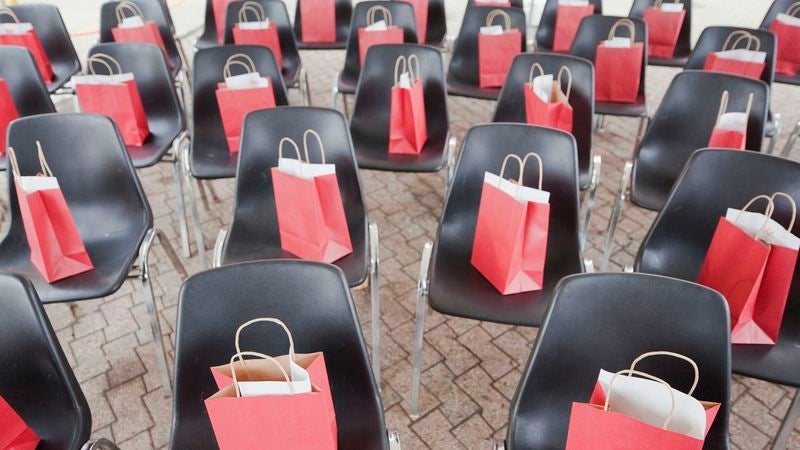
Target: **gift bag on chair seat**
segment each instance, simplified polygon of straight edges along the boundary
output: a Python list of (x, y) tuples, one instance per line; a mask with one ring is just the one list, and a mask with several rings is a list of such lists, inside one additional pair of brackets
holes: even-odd
[[(276, 211), (282, 249), (302, 259), (331, 263), (351, 253), (353, 249), (334, 164), (326, 164), (323, 141), (315, 130), (306, 130), (303, 137), (305, 161), (301, 155), (299, 148), (293, 140), (285, 137), (280, 140), (278, 166), (271, 169)], [(312, 164), (309, 159), (308, 144), (308, 136), (315, 136), (320, 149), (321, 164)], [(289, 143), (296, 152), (297, 159), (283, 158), (283, 145)]]
[[(596, 50), (595, 65), (596, 101), (608, 102), (631, 103), (636, 101), (640, 86), (644, 52), (643, 44), (635, 42), (636, 32), (634, 23), (628, 19), (619, 19), (609, 31), (608, 40), (600, 42)], [(616, 33), (620, 27), (628, 28), (630, 34), (629, 38), (616, 37)]]
[[(132, 43), (143, 43), (156, 45), (161, 49), (165, 57), (167, 65), (171, 67), (172, 63), (170, 59), (167, 55), (166, 47), (164, 41), (157, 24), (152, 21), (146, 21), (140, 8), (135, 3), (128, 1), (122, 1), (117, 6), (115, 10), (118, 25), (111, 30), (115, 42)], [(131, 13), (131, 16), (126, 16), (126, 12)]]
[(643, 18), (647, 25), (648, 33), (648, 56), (657, 58), (668, 59), (673, 57), (677, 43), (685, 18), (686, 12), (683, 4), (676, 0), (671, 3), (665, 3), (661, 0), (655, 0), (652, 7), (647, 8), (644, 13)]
[[(511, 19), (508, 13), (497, 8), (487, 14), (485, 26), (480, 28), (478, 36), (479, 78), (479, 87), (500, 87), (504, 84), (507, 73), (510, 68), (514, 58), (522, 51), (522, 35), (519, 30), (511, 28)], [(498, 17), (503, 18), (503, 25), (493, 25), (494, 19)]]
[[(238, 14), (238, 23), (234, 24), (233, 33), (234, 43), (238, 45), (257, 45), (266, 47), (271, 49), (275, 57), (278, 67), (282, 69), (283, 65), (282, 55), (277, 25), (269, 20), (261, 4), (254, 1), (247, 1), (241, 7)], [(248, 12), (252, 13), (255, 17), (256, 21), (248, 21)]]
[[(72, 77), (81, 111), (100, 114), (108, 116), (114, 121), (126, 145), (135, 146), (142, 146), (149, 134), (149, 128), (141, 97), (133, 73), (123, 73), (121, 66), (113, 57), (102, 53), (95, 53), (87, 59), (87, 74)], [(108, 75), (98, 75), (95, 71), (95, 64), (99, 64), (105, 67)]]
[(22, 176), (14, 151), (9, 146), (7, 154), (14, 181), (17, 198), (26, 236), (30, 250), (30, 258), (32, 263), (46, 280), (50, 283), (91, 270), (93, 266), (79, 233), (57, 180), (47, 164), (40, 143), (36, 141), (42, 176)]
[(568, 52), (571, 48), (573, 42), (581, 21), (586, 17), (594, 14), (595, 5), (586, 0), (559, 0), (556, 14), (553, 44), (553, 51), (558, 52)]
[[(390, 130), (389, 135), (389, 153), (402, 154), (419, 154), (427, 141), (427, 133), (423, 85), (420, 79), (420, 70), (419, 61), (417, 55), (412, 55), (407, 58), (403, 55), (397, 58), (394, 71), (394, 85), (391, 90)], [(402, 68), (402, 73), (398, 70)]]
[(800, 18), (797, 17), (800, 12), (800, 2), (796, 2), (789, 7), (785, 13), (778, 14), (770, 26), (769, 30), (777, 36), (777, 49), (775, 69), (776, 73), (793, 77), (796, 76), (800, 67)]
[(14, 409), (0, 396), (0, 449), (5, 450), (35, 450), (40, 441), (37, 435), (24, 421)]
[[(538, 290), (542, 290), (547, 248), (550, 209), (548, 192), (542, 190), (543, 167), (540, 156), (532, 152), (521, 159), (513, 153), (505, 157), (499, 175), (485, 172), (478, 212), (471, 258), (471, 264), (500, 292), (505, 295)], [(538, 189), (522, 186), (525, 165), (532, 156), (539, 164)], [(516, 160), (521, 168), (518, 182), (504, 179), (505, 168), (510, 159)]]
[[(569, 103), (572, 84), (572, 74), (568, 66), (561, 66), (556, 80), (552, 74), (544, 74), (544, 70), (539, 63), (534, 63), (531, 67), (529, 74), (529, 81), (524, 87), (526, 117), (527, 123), (537, 125), (560, 129), (571, 134), (573, 127), (573, 109)], [(566, 93), (562, 89), (562, 78), (564, 74), (568, 75)], [(538, 69), (540, 76), (534, 76)]]
[[(720, 51), (708, 53), (704, 66), (704, 70), (728, 73), (756, 79), (760, 78), (766, 66), (766, 52), (760, 51), (761, 42), (758, 37), (744, 30), (738, 30), (729, 34)], [(738, 48), (742, 42), (746, 43), (744, 48)]]
[(5, 79), (0, 78), (0, 156), (5, 155), (6, 147), (6, 134), (9, 123), (19, 117), (14, 101)]
[(13, 20), (13, 23), (0, 23), (0, 45), (6, 45), (21, 46), (27, 48), (31, 53), (44, 82), (48, 83), (52, 81), (54, 76), (50, 62), (41, 41), (31, 23), (22, 23), (12, 9), (5, 6), (0, 6), (0, 17), (7, 16)]
[(298, 0), (300, 4), (300, 25), (303, 43), (332, 43), (336, 42), (336, 21), (335, 0)]
[[(367, 26), (358, 28), (358, 34), (359, 56), (360, 65), (363, 66), (367, 51), (372, 45), (387, 44), (402, 44), (404, 41), (404, 30), (399, 27), (393, 26), (392, 15), (390, 10), (384, 6), (376, 5), (369, 8), (367, 12)], [(378, 12), (382, 13), (384, 20), (376, 20), (376, 16)]]
[(729, 93), (727, 90), (723, 92), (717, 117), (708, 145), (711, 148), (726, 148), (740, 150), (744, 150), (746, 145), (746, 141), (748, 121), (754, 97), (753, 93), (749, 94), (747, 105), (745, 112), (728, 112)]

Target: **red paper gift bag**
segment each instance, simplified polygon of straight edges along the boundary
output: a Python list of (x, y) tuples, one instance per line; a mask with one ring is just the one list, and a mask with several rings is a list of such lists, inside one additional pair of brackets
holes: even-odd
[(13, 23), (4, 23), (0, 24), (0, 45), (6, 45), (21, 46), (27, 48), (31, 53), (43, 80), (47, 83), (51, 82), (53, 78), (53, 71), (49, 59), (39, 38), (36, 31), (30, 23), (23, 23), (9, 7), (0, 6), (0, 16), (6, 15), (12, 18)]
[(6, 131), (9, 123), (19, 117), (19, 115), (7, 84), (5, 79), (0, 78), (0, 156), (4, 155), (6, 150)]
[(40, 440), (36, 433), (27, 425), (17, 412), (13, 410), (9, 404), (0, 395), (0, 449), (7, 450), (35, 450)]
[[(547, 247), (550, 208), (549, 201), (549, 193), (541, 190), (542, 182), (542, 159), (534, 153), (529, 153), (524, 160), (512, 154), (505, 157), (499, 176), (486, 171), (480, 201), (471, 258), (471, 264), (500, 292), (505, 295), (538, 290), (542, 289)], [(539, 188), (535, 189), (522, 186), (524, 166), (530, 156), (539, 162)], [(503, 179), (505, 168), (509, 159), (517, 160), (521, 168), (518, 183)]]
[[(314, 130), (307, 130), (304, 134), (305, 162), (301, 156), (296, 143), (288, 138), (281, 139), (279, 146), (279, 158), (278, 167), (273, 167), (271, 171), (281, 243), (283, 249), (302, 259), (331, 263), (353, 252), (349, 230), (334, 165), (325, 163), (322, 140)], [(323, 164), (311, 164), (308, 158), (307, 138), (310, 134), (318, 139)], [(282, 152), (284, 143), (292, 144), (297, 154), (298, 160), (283, 158)]]
[(740, 150), (745, 150), (748, 120), (754, 98), (753, 93), (749, 94), (747, 106), (744, 113), (738, 112), (727, 112), (729, 97), (729, 93), (726, 89), (722, 95), (720, 106), (716, 122), (709, 141), (708, 147), (715, 148), (726, 148)]
[[(116, 14), (118, 25), (111, 30), (115, 42), (132, 43), (143, 43), (156, 45), (161, 49), (165, 56), (167, 64), (171, 66), (171, 62), (167, 54), (165, 43), (158, 27), (156, 23), (152, 21), (145, 21), (143, 14), (139, 7), (135, 3), (128, 1), (121, 1), (116, 8)], [(132, 16), (126, 17), (125, 12), (132, 12)]]
[(677, 43), (685, 18), (686, 12), (682, 4), (675, 0), (670, 4), (666, 3), (662, 3), (662, 0), (656, 0), (652, 7), (647, 8), (644, 13), (643, 18), (647, 25), (648, 31), (648, 56), (657, 58), (668, 59), (673, 57)]
[(794, 77), (800, 69), (800, 20), (797, 16), (800, 11), (800, 4), (795, 3), (784, 13), (779, 14), (771, 24), (769, 30), (775, 34), (777, 38), (777, 45), (776, 64), (775, 69), (776, 73)]
[(76, 226), (57, 180), (48, 166), (42, 151), (41, 144), (37, 141), (38, 152), (43, 176), (21, 176), (20, 171), (13, 149), (8, 148), (8, 157), (14, 179), (18, 203), (30, 251), (31, 262), (49, 283), (91, 270), (93, 266)]
[[(239, 11), (239, 22), (234, 26), (233, 31), (234, 43), (238, 45), (257, 45), (267, 47), (271, 49), (275, 57), (278, 67), (282, 69), (283, 65), (282, 55), (279, 36), (276, 24), (272, 22), (267, 18), (263, 8), (259, 3), (252, 1), (248, 1), (243, 4)], [(254, 12), (256, 20), (252, 22), (248, 21), (247, 12)]]
[(226, 16), (228, 4), (234, 0), (212, 0), (212, 7), (218, 44), (223, 44), (225, 36)]
[[(402, 28), (393, 26), (391, 13), (386, 7), (377, 5), (369, 8), (367, 12), (367, 27), (358, 28), (359, 61), (362, 67), (368, 48), (374, 45), (387, 44), (402, 44), (404, 41), (404, 32)], [(379, 11), (383, 14), (384, 19), (380, 21), (376, 21), (376, 16)]]
[[(522, 36), (519, 30), (511, 28), (511, 20), (509, 14), (502, 10), (493, 10), (486, 16), (486, 27), (481, 27), (478, 38), (479, 74), (479, 87), (499, 87), (503, 85), (514, 58), (521, 52), (522, 44)], [(492, 25), (495, 17), (502, 17), (504, 21), (504, 26)]]
[(594, 14), (595, 6), (587, 1), (568, 1), (560, 0), (557, 10), (555, 24), (555, 30), (553, 44), (553, 50), (557, 52), (566, 52), (570, 50), (581, 21), (583, 18)]
[(402, 0), (411, 4), (414, 9), (418, 40), (419, 43), (425, 43), (427, 35), (428, 12), (429, 6), (429, 0)]
[[(708, 53), (704, 66), (704, 70), (728, 73), (756, 79), (760, 78), (766, 66), (766, 53), (760, 51), (760, 38), (744, 30), (738, 30), (731, 33), (724, 43), (721, 51)], [(737, 48), (742, 41), (746, 44), (744, 48)]]
[[(643, 44), (635, 42), (635, 25), (628, 19), (619, 19), (610, 30), (608, 40), (600, 43), (597, 48), (595, 62), (596, 101), (627, 103), (632, 103), (636, 101), (640, 85), (643, 60)], [(630, 38), (624, 38), (616, 37), (615, 33), (620, 26), (628, 28), (630, 32)]]
[[(243, 352), (235, 354), (230, 363), (233, 383), (204, 401), (207, 411), (220, 450), (261, 450), (267, 448), (309, 450), (336, 450), (337, 446), (335, 415), (329, 393), (322, 392), (319, 386), (309, 385), (307, 390), (298, 390), (294, 387), (295, 367), (290, 368), (291, 375), (275, 358), (256, 352)], [(241, 388), (248, 376), (278, 384), (283, 380), (285, 393), (272, 393), (264, 395), (249, 395)], [(271, 364), (271, 369), (259, 370), (251, 359), (245, 370), (236, 370), (235, 361), (246, 356), (255, 356)]]
[[(228, 58), (223, 71), (225, 82), (219, 83), (216, 92), (216, 96), (225, 134), (230, 152), (238, 152), (241, 132), (245, 117), (250, 112), (261, 109), (271, 108), (276, 106), (272, 83), (269, 77), (262, 78), (256, 70), (255, 65), (250, 57), (241, 53), (237, 53)], [(231, 76), (231, 67), (235, 65), (242, 66), (247, 71), (243, 74)]]
[[(149, 134), (149, 129), (146, 116), (139, 91), (136, 82), (132, 73), (123, 73), (121, 66), (113, 57), (98, 52), (87, 59), (87, 68), (90, 75), (74, 76), (73, 81), (80, 107), (83, 112), (102, 114), (110, 117), (114, 121), (122, 136), (125, 144), (131, 146), (142, 146)], [(107, 69), (108, 75), (98, 75), (95, 71), (94, 64), (101, 64)]]
[[(542, 66), (534, 62), (529, 73), (529, 82), (524, 86), (526, 117), (527, 123), (542, 126), (546, 126), (559, 129), (571, 133), (573, 128), (573, 109), (569, 104), (572, 82), (572, 74), (568, 66), (562, 66), (555, 81), (552, 74), (545, 75)], [(561, 89), (562, 83), (562, 77), (565, 73), (568, 77), (566, 93)], [(534, 77), (537, 69), (541, 75)]]
[[(427, 131), (425, 107), (423, 86), (420, 80), (420, 72), (419, 61), (416, 55), (410, 55), (407, 60), (404, 56), (397, 57), (394, 74), (395, 83), (391, 91), (390, 131), (389, 136), (389, 153), (400, 154), (419, 154), (427, 140)], [(416, 64), (416, 73), (411, 67)], [(397, 70), (402, 67), (402, 73)]]
[(300, 17), (302, 38), (302, 42), (307, 43), (332, 43), (336, 42), (336, 21), (335, 0), (298, 0), (300, 3)]

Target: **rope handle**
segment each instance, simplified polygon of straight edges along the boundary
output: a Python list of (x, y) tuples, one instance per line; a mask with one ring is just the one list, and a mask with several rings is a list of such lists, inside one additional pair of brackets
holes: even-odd
[(766, 199), (768, 203), (764, 213), (765, 217), (764, 223), (758, 230), (755, 234), (754, 239), (758, 239), (758, 237), (765, 228), (769, 222), (774, 211), (774, 203), (772, 198), (766, 195), (762, 194), (754, 197), (741, 209), (734, 220), (734, 225), (738, 224), (738, 222), (743, 212), (748, 210), (754, 203), (760, 199)]
[(699, 368), (695, 361), (684, 355), (678, 353), (666, 351), (655, 351), (649, 352), (643, 354), (638, 357), (631, 363), (630, 370), (634, 371), (637, 364), (644, 359), (653, 356), (669, 356), (681, 359), (687, 362), (692, 366), (694, 373), (694, 381), (691, 387), (687, 393), (690, 397), (693, 394), (699, 382)]
[[(727, 113), (730, 95), (729, 90), (724, 90), (721, 96), (720, 104), (716, 121), (716, 125), (719, 125), (719, 122), (723, 114)], [(754, 98), (754, 93), (750, 93), (748, 96), (748, 99), (745, 111), (745, 117), (749, 118)]]
[(533, 152), (530, 152), (522, 158), (514, 154), (509, 154), (504, 158), (499, 175), (498, 188), (499, 186), (500, 180), (504, 179), (504, 175), (509, 159), (512, 159), (517, 161), (520, 168), (519, 178), (517, 183), (517, 192), (523, 185), (525, 165), (530, 157), (534, 157), (538, 162), (538, 170), (539, 168), (538, 177), (538, 189), (542, 190), (543, 168), (542, 158), (537, 154)]
[(533, 82), (537, 69), (540, 74), (541, 77), (545, 75), (543, 67), (537, 62), (532, 64), (530, 69), (529, 72), (528, 83), (530, 86), (532, 90), (533, 88)]
[[(97, 75), (94, 66), (95, 62), (104, 66), (107, 70), (109, 75), (122, 74), (123, 72), (121, 65), (115, 58), (105, 53), (96, 53), (87, 58), (87, 72), (92, 75)], [(113, 63), (114, 68), (111, 67)], [(116, 73), (114, 70), (116, 67)]]
[[(761, 45), (760, 38), (745, 30), (737, 30), (730, 33), (724, 42), (722, 49), (722, 51), (735, 50), (742, 41), (746, 41), (746, 45), (745, 50), (756, 51), (756, 52), (760, 51)], [(732, 39), (736, 38), (736, 40)]]
[(223, 69), (223, 74), (224, 78), (231, 78), (231, 66), (238, 66), (243, 67), (246, 71), (246, 73), (257, 73), (254, 61), (250, 56), (243, 53), (236, 53), (227, 59)]
[(382, 12), (383, 18), (388, 28), (392, 26), (392, 16), (391, 12), (387, 7), (380, 5), (374, 5), (369, 8), (367, 12), (367, 26), (372, 26), (375, 22), (377, 12)]
[(231, 375), (237, 398), (241, 397), (241, 392), (234, 362), (237, 358), (241, 360), (244, 366), (245, 361), (244, 356), (253, 356), (270, 361), (278, 367), (288, 386), (291, 394), (294, 394), (294, 387), (291, 382), (290, 377), (282, 366), (275, 358), (261, 353), (249, 351), (237, 352), (231, 359), (229, 364), (231, 371)]
[(288, 137), (283, 137), (279, 142), (278, 155), (279, 159), (283, 159), (283, 144), (287, 143), (291, 144), (296, 152), (297, 158), (300, 162), (304, 162), (303, 157), (302, 159), (301, 153), (297, 144), (294, 140)]
[(15, 23), (19, 24), (21, 22), (19, 18), (16, 14), (10, 7), (4, 6), (0, 6), (0, 16), (9, 16), (14, 22)]
[(603, 411), (609, 411), (610, 402), (612, 395), (612, 387), (619, 375), (635, 375), (655, 381), (666, 387), (670, 395), (672, 401), (670, 410), (662, 426), (662, 429), (666, 429), (670, 422), (675, 411), (676, 403), (675, 395), (672, 389), (668, 383), (662, 379), (646, 373), (630, 369), (626, 369), (615, 373), (610, 382), (609, 381), (608, 391), (604, 405)]
[[(37, 140), (36, 143), (39, 162), (41, 170), (40, 174), (47, 177), (54, 177), (53, 173), (49, 166), (43, 153), (41, 142)], [(12, 174), (18, 178), (22, 177), (21, 173), (14, 149), (12, 147), (8, 147), (7, 152), (12, 169)]]
[(286, 137), (282, 138), (279, 142), (279, 149), (278, 153), (279, 159), (283, 159), (283, 145), (288, 142), (294, 147), (298, 160), (302, 163), (310, 164), (308, 137), (310, 135), (315, 137), (319, 145), (321, 158), (321, 164), (326, 164), (326, 159), (323, 141), (322, 140), (318, 132), (312, 129), (306, 129), (303, 135), (303, 141), (305, 160), (301, 155), (299, 147), (293, 139)]
[[(275, 318), (257, 318), (246, 322), (238, 327), (235, 336), (235, 347), (237, 354), (241, 353), (240, 342), (240, 336), (242, 331), (249, 326), (256, 323), (262, 323), (266, 322), (278, 324), (285, 331), (289, 341), (289, 357), (291, 361), (295, 361), (294, 344), (293, 337), (289, 329), (283, 322)], [(242, 360), (244, 365), (244, 360)]]
[[(396, 59), (394, 69), (394, 85), (396, 88), (399, 84), (399, 75), (403, 73), (408, 72), (408, 65), (406, 57), (403, 54)], [(402, 71), (400, 73), (399, 71), (402, 67)]]
[(117, 5), (115, 9), (115, 14), (117, 19), (118, 25), (122, 23), (126, 17), (125, 13), (128, 12), (132, 13), (132, 17), (140, 17), (144, 22), (144, 15), (142, 11), (138, 5), (128, 0), (124, 0)]
[(794, 3), (787, 9), (786, 14), (790, 15), (791, 16), (797, 17), (798, 12), (800, 12), (800, 1)]
[(565, 72), (568, 76), (567, 87), (565, 94), (568, 101), (571, 94), (573, 79), (572, 73), (570, 68), (566, 66), (562, 66), (558, 73), (557, 81), (560, 89), (562, 82), (562, 76)]
[(503, 25), (504, 31), (509, 31), (511, 28), (511, 19), (509, 14), (505, 11), (501, 9), (494, 9), (487, 14), (485, 23), (487, 27), (492, 26), (495, 18), (501, 17), (505, 20)]
[[(406, 57), (402, 55), (396, 59), (394, 70), (394, 85), (396, 88), (399, 84), (400, 76), (404, 73), (408, 72), (411, 84), (420, 79), (420, 64), (417, 55), (413, 54)], [(414, 68), (417, 70), (415, 75)]]
[(792, 208), (792, 214), (790, 222), (787, 229), (790, 233), (793, 228), (795, 223), (797, 212), (797, 208), (796, 204), (794, 200), (791, 196), (784, 192), (775, 192), (770, 198), (773, 203), (773, 210), (775, 201), (778, 196), (786, 198), (789, 202)]
[(636, 35), (636, 30), (635, 25), (633, 21), (627, 18), (623, 18), (616, 21), (611, 28), (608, 35), (608, 40), (612, 40), (616, 35), (617, 32), (620, 27), (624, 27), (628, 29), (630, 34), (630, 38), (632, 42), (635, 41)]
[(247, 12), (252, 12), (256, 18), (256, 22), (264, 22), (266, 19), (266, 15), (265, 11), (263, 7), (260, 3), (253, 1), (247, 1), (242, 4), (239, 10), (238, 15), (238, 19), (239, 23), (248, 22)]

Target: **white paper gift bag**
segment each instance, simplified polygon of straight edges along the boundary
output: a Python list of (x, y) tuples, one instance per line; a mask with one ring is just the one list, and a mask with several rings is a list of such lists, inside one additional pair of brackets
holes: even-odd
[(366, 27), (365, 26), (365, 31), (386, 31), (389, 29), (385, 20), (379, 20), (370, 25)]

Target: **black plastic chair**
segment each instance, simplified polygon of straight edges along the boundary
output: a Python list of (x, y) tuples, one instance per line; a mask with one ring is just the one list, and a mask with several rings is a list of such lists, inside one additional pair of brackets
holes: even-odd
[(303, 41), (302, 33), (300, 4), (298, 0), (296, 4), (294, 20), (294, 29), (298, 44), (300, 49), (315, 50), (338, 49), (342, 49), (346, 48), (350, 27), (353, 5), (351, 0), (335, 0), (336, 41), (333, 43), (308, 43)]
[[(311, 101), (308, 80), (308, 75), (302, 65), (292, 26), (285, 6), (283, 2), (272, 0), (255, 0), (263, 9), (272, 26), (276, 26), (277, 28), (282, 60), (282, 73), (285, 85), (289, 88), (297, 87), (306, 105), (310, 105)], [(225, 44), (234, 44), (233, 28), (239, 21), (239, 12), (246, 3), (254, 0), (242, 0), (229, 3), (226, 14)]]
[(749, 96), (753, 93), (753, 101), (748, 121), (746, 149), (755, 152), (760, 151), (764, 135), (769, 101), (769, 88), (764, 82), (734, 75), (691, 70), (680, 73), (673, 79), (647, 132), (632, 161), (625, 164), (616, 201), (610, 222), (601, 270), (605, 270), (610, 256), (617, 224), (621, 215), (629, 185), (631, 201), (637, 206), (654, 211), (660, 210), (664, 205), (674, 184), (690, 157), (697, 149), (707, 147), (711, 134), (716, 122), (723, 92), (728, 91), (730, 95), (729, 112), (745, 112)]
[[(640, 117), (639, 130), (637, 136), (637, 141), (644, 131), (648, 120), (647, 102), (645, 93), (648, 58), (647, 52), (648, 44), (646, 23), (641, 19), (632, 18), (636, 34), (634, 42), (643, 44), (644, 50), (638, 97), (634, 103), (620, 103), (595, 101), (595, 112), (600, 115), (605, 115), (629, 117)], [(611, 29), (618, 20), (627, 18), (611, 16), (592, 15), (583, 19), (576, 34), (570, 54), (595, 62), (596, 50), (599, 42), (607, 39)]]
[[(418, 42), (441, 48), (445, 48), (447, 36), (447, 22), (445, 10), (445, 0), (428, 0), (427, 23), (424, 42)], [(421, 35), (420, 30), (417, 30), (419, 36)], [(417, 41), (424, 41), (421, 38)], [(393, 0), (396, 1), (404, 1), (402, 0)]]
[[(679, 0), (678, 3), (683, 3), (683, 8), (686, 13), (677, 42), (674, 55), (668, 59), (650, 57), (647, 62), (651, 65), (673, 67), (683, 67), (688, 60), (692, 50), (691, 45), (691, 29), (692, 7), (692, 0)], [(652, 6), (656, 2), (653, 0), (635, 0), (628, 15), (634, 18), (643, 18), (646, 9)]]
[[(415, 345), (413, 365), (411, 412), (412, 418), (418, 415), (419, 392), (426, 296), (432, 309), (443, 314), (493, 322), (527, 326), (540, 326), (556, 284), (564, 276), (584, 272), (579, 236), (579, 212), (578, 167), (575, 139), (569, 134), (555, 129), (518, 124), (489, 124), (475, 126), (467, 133), (443, 210), (435, 245), (426, 242), (422, 253), (418, 291)], [(543, 164), (542, 189), (551, 193), (546, 263), (542, 290), (502, 296), (470, 263), (478, 211), (486, 171), (498, 174), (506, 154), (521, 156), (533, 151), (541, 157)], [(538, 175), (537, 170), (526, 170), (523, 185), (536, 186)]]
[[(391, 44), (374, 46), (368, 50), (358, 87), (350, 129), (358, 162), (359, 168), (407, 172), (432, 172), (440, 170), (445, 164), (451, 165), (456, 145), (455, 138), (450, 137), (445, 82), (441, 53), (434, 47), (415, 44)], [(393, 71), (398, 57), (417, 55), (421, 72), (420, 77), (424, 92), (428, 139), (419, 155), (388, 154), (391, 91), (394, 81)]]
[[(567, 277), (559, 284), (511, 405), (506, 445), (512, 449), (562, 449), (566, 445), (572, 402), (588, 403), (600, 370), (615, 371), (629, 368), (632, 361), (642, 354), (655, 351), (668, 351), (688, 356), (699, 366), (699, 382), (693, 396), (700, 400), (722, 403), (705, 440), (704, 449), (729, 449), (730, 373), (731, 368), (729, 315), (726, 302), (718, 292), (695, 284), (660, 276), (637, 274), (587, 274)], [(665, 380), (675, 389), (686, 392), (693, 379), (692, 367), (686, 362), (673, 357), (651, 356), (635, 367)]]
[[(756, 36), (760, 41), (760, 50), (767, 53), (766, 60), (766, 66), (760, 78), (771, 88), (775, 77), (776, 39), (774, 34), (768, 31), (724, 26), (712, 26), (703, 30), (687, 63), (683, 69), (688, 70), (703, 70), (706, 59), (709, 53), (720, 51), (729, 35), (738, 30), (746, 31)], [(766, 153), (773, 153), (776, 139), (781, 129), (780, 114), (771, 112), (771, 107), (770, 110), (765, 135), (771, 139)]]
[[(245, 54), (253, 60), (257, 70), (262, 77), (269, 77), (272, 81), (272, 85), (277, 106), (288, 105), (288, 98), (281, 74), (271, 50), (267, 47), (228, 45), (197, 50), (193, 66), (193, 121), (191, 143), (188, 154), (183, 159), (188, 162), (187, 172), (198, 181), (226, 178), (234, 178), (240, 154), (229, 152), (216, 97), (216, 91), (218, 83), (224, 82), (223, 68), (229, 57), (239, 53)], [(197, 217), (196, 195), (191, 179), (188, 183), (192, 216)], [(193, 232), (204, 242), (199, 225), (195, 220)], [(207, 264), (204, 245), (200, 245), (200, 256), (204, 264)]]
[(139, 180), (119, 134), (110, 118), (92, 114), (59, 113), (38, 115), (19, 119), (11, 124), (8, 131), (8, 145), (16, 150), (17, 159), (23, 174), (35, 174), (40, 168), (35, 142), (40, 141), (49, 164), (58, 180), (87, 251), (95, 269), (49, 284), (31, 263), (28, 243), (20, 214), (13, 176), (8, 177), (10, 211), (8, 232), (0, 243), (0, 270), (22, 275), (31, 280), (43, 303), (67, 302), (101, 298), (117, 292), (128, 277), (140, 278), (145, 302), (150, 315), (157, 361), (162, 372), (163, 391), (166, 396), (171, 391), (161, 331), (150, 278), (149, 255), (153, 239), (157, 237), (179, 275), (185, 276), (186, 272), (179, 258), (162, 232), (153, 226), (152, 213)]
[[(704, 149), (694, 153), (676, 184), (667, 202), (650, 229), (639, 250), (634, 267), (637, 272), (652, 273), (692, 281), (696, 279), (720, 217), (725, 216), (727, 208), (739, 208), (756, 195), (781, 191), (796, 199), (800, 198), (800, 164), (782, 158), (758, 153), (712, 149)], [(800, 269), (798, 265), (795, 272), (778, 340), (776, 345), (733, 345), (733, 371), (742, 375), (798, 388), (800, 383)], [(772, 448), (785, 449), (790, 435), (800, 415), (800, 395), (796, 395)], [(781, 223), (788, 223), (791, 212), (778, 202), (774, 218)], [(800, 225), (796, 225), (791, 231), (796, 235), (800, 233)], [(704, 327), (713, 325), (713, 321), (705, 321)]]
[(447, 86), (449, 95), (491, 100), (496, 100), (500, 92), (500, 88), (480, 88), (479, 81), (478, 39), (480, 28), (486, 25), (486, 18), (489, 13), (498, 9), (507, 12), (511, 19), (510, 27), (519, 30), (521, 34), (521, 52), (526, 52), (526, 24), (524, 12), (519, 8), (504, 8), (482, 7), (467, 7), (459, 34), (455, 41), (447, 76)]
[[(536, 51), (552, 51), (555, 33), (558, 4), (558, 0), (546, 0), (540, 20), (536, 29), (535, 40), (535, 47)], [(594, 15), (602, 15), (602, 0), (588, 0), (595, 6)]]
[[(338, 447), (344, 449), (388, 449), (390, 445), (386, 432), (383, 411), (377, 385), (370, 371), (366, 348), (353, 302), (343, 273), (334, 266), (314, 262), (291, 260), (276, 260), (235, 264), (204, 272), (190, 278), (183, 284), (178, 307), (174, 409), (170, 447), (174, 449), (216, 449), (217, 445), (203, 401), (218, 390), (208, 368), (228, 362), (234, 351), (233, 338), (239, 325), (257, 317), (275, 317), (284, 322), (292, 332), (297, 352), (324, 352), (338, 426)], [(269, 329), (255, 330), (242, 334), (243, 347), (274, 355), (286, 353), (286, 338)]]
[(498, 99), (492, 122), (508, 122), (527, 123), (524, 96), (524, 84), (529, 81), (530, 69), (534, 63), (540, 64), (546, 73), (556, 75), (563, 66), (569, 68), (572, 74), (571, 92), (569, 102), (573, 109), (573, 135), (576, 140), (579, 170), (579, 186), (582, 191), (586, 191), (586, 211), (581, 230), (581, 241), (584, 246), (588, 227), (600, 178), (601, 156), (592, 154), (592, 130), (594, 115), (594, 68), (590, 61), (574, 56), (552, 53), (537, 53), (522, 54), (516, 57), (509, 72), (507, 79)]
[[(332, 94), (333, 107), (337, 108), (337, 97), (342, 94), (345, 115), (349, 117), (347, 97), (348, 94), (355, 94), (361, 70), (359, 51), (358, 29), (367, 26), (367, 14), (371, 8), (377, 6), (384, 7), (390, 11), (393, 26), (403, 29), (404, 43), (417, 43), (416, 21), (413, 8), (409, 3), (395, 1), (369, 0), (357, 4), (353, 14), (345, 57), (345, 62), (342, 71), (336, 74), (333, 81)], [(379, 20), (384, 18), (378, 14)]]
[[(45, 84), (42, 79), (32, 55), (26, 48), (14, 46), (0, 46), (0, 77), (6, 81), (10, 93), (14, 101), (15, 106), (20, 117), (56, 112)], [(1, 158), (0, 163), (0, 170), (6, 170), (6, 158)], [(4, 135), (7, 130), (0, 130)]]
[(31, 23), (41, 42), (53, 70), (53, 79), (46, 83), (49, 93), (53, 94), (65, 85), (75, 73), (80, 72), (81, 68), (80, 62), (68, 32), (57, 7), (52, 5), (44, 4), (24, 4), (9, 7), (17, 15), (21, 22)]
[[(241, 155), (236, 177), (236, 198), (232, 223), (229, 231), (221, 230), (215, 246), (214, 267), (242, 262), (296, 257), (282, 249), (275, 206), (271, 168), (277, 166), (279, 143), (286, 136), (302, 145), (305, 130), (312, 129), (318, 132), (324, 144), (326, 162), (335, 166), (353, 249), (352, 253), (334, 262), (344, 273), (349, 286), (354, 287), (364, 284), (369, 274), (373, 311), (373, 339), (379, 339), (380, 317), (378, 250), (378, 229), (376, 223), (369, 224), (369, 236), (367, 232), (368, 219), (360, 179), (346, 120), (340, 112), (331, 109), (304, 107), (282, 107), (254, 112), (248, 115), (243, 129)], [(313, 162), (320, 162), (316, 141), (309, 139), (309, 152)], [(375, 358), (373, 362), (376, 378), (380, 380), (379, 359)], [(380, 347), (378, 341), (373, 341), (373, 355), (378, 356)]]

